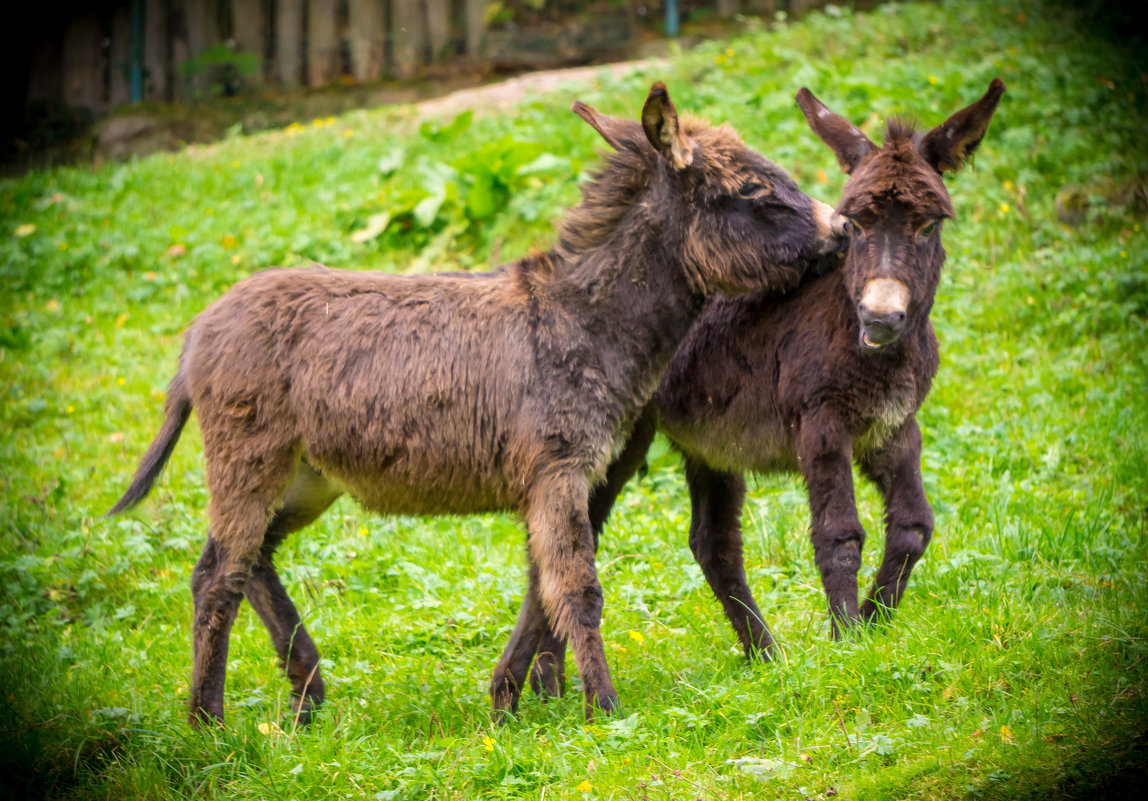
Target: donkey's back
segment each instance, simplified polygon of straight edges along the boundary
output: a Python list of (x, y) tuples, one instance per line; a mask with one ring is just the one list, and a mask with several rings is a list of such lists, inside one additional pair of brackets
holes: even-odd
[[(545, 424), (531, 403), (548, 381), (532, 354), (530, 283), (521, 263), (484, 275), (400, 276), (313, 268), (268, 270), (243, 281), (201, 314), (190, 328), (180, 365), (192, 405), (198, 409), (208, 458), (251, 462), (288, 452), (301, 457), (340, 490), (348, 491), (371, 509), (392, 513), (462, 513), (505, 509), (521, 502), (522, 479), (531, 469), (532, 441)], [(563, 328), (569, 347), (588, 335), (573, 323)], [(215, 490), (227, 494), (233, 487), (222, 485)]]

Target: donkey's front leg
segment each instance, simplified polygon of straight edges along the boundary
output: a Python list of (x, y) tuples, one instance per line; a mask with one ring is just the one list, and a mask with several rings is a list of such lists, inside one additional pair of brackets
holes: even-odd
[(844, 629), (859, 620), (857, 575), (860, 567), (865, 534), (857, 513), (852, 476), (852, 444), (850, 436), (836, 415), (824, 411), (801, 418), (797, 440), (797, 457), (808, 488), (811, 516), (811, 537), (815, 551), (815, 558), (829, 602), (834, 638), (839, 639)]
[[(628, 482), (646, 463), (646, 456), (656, 433), (656, 415), (648, 405), (643, 411), (635, 425), (622, 451), (608, 467), (604, 482), (592, 488), (589, 499), (589, 518), (594, 534), (594, 543), (596, 552), (600, 534), (616, 500)], [(549, 627), (537, 650), (537, 657), (530, 674), (531, 687), (536, 694), (561, 697), (565, 690), (565, 670), (566, 640)], [(523, 627), (523, 618), (520, 617), (519, 627)], [(532, 581), (537, 575), (532, 573)]]
[(588, 517), (588, 483), (583, 475), (556, 474), (540, 476), (530, 489), (525, 516), (529, 532), (528, 545), (532, 561), (537, 565), (539, 597), (551, 625), (557, 634), (568, 639), (572, 648), (586, 698), (586, 717), (591, 718), (594, 705), (609, 713), (619, 708), (619, 701), (610, 679), (600, 629), (603, 596), (595, 567), (595, 541)]
[(932, 537), (934, 525), (933, 515), (925, 494), (920, 468), (921, 452), (921, 434), (915, 418), (910, 417), (884, 448), (865, 457), (861, 463), (862, 472), (876, 484), (883, 496), (885, 507), (886, 537), (885, 552), (873, 586), (861, 610), (862, 619), (871, 620), (896, 608), (905, 590), (911, 571), (924, 552)]

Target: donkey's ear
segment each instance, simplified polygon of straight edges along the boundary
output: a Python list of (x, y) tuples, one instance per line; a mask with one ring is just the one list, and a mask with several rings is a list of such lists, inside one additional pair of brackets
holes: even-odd
[(1001, 97), (1005, 91), (1005, 85), (999, 78), (995, 78), (983, 98), (953, 115), (943, 123), (927, 133), (921, 141), (920, 150), (925, 159), (939, 172), (956, 171), (965, 165), (983, 137)]
[(797, 93), (796, 100), (814, 133), (833, 150), (844, 172), (850, 174), (864, 156), (876, 147), (863, 132), (843, 117), (831, 111), (807, 89), (803, 87)]
[(635, 124), (610, 116), (601, 114), (596, 110), (580, 101), (575, 101), (572, 106), (572, 111), (593, 127), (614, 150), (619, 151), (623, 148), (626, 139), (631, 138), (626, 129)]
[(653, 85), (643, 107), (641, 116), (642, 126), (651, 145), (668, 160), (675, 169), (682, 169), (693, 162), (693, 145), (689, 138), (681, 132), (677, 113), (671, 101), (664, 83), (659, 81)]

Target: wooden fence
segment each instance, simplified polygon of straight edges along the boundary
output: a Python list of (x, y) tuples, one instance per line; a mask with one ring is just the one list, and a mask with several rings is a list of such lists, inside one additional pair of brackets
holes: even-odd
[[(387, 78), (412, 78), (429, 69), (485, 69), (506, 59), (515, 47), (553, 48), (569, 61), (593, 50), (595, 42), (625, 43), (637, 18), (654, 27), (675, 5), (683, 14), (703, 9), (716, 16), (730, 16), (743, 11), (760, 13), (782, 8), (798, 10), (823, 3), (816, 0), (594, 0), (585, 3), (556, 0), (106, 0), (100, 3), (74, 3), (30, 33), (25, 104), (44, 103), (89, 109), (96, 116), (128, 101), (187, 102), (214, 92), (266, 86), (319, 88), (337, 82), (368, 83)], [(581, 19), (578, 37), (566, 30), (531, 37), (531, 26), (569, 24), (570, 19)]]

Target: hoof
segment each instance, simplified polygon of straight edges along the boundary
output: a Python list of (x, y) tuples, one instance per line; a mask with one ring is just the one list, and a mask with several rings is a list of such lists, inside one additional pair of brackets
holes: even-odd
[(861, 608), (860, 615), (861, 622), (868, 624), (885, 624), (891, 621), (893, 614), (893, 609), (871, 600), (866, 600)]
[(600, 711), (604, 717), (615, 717), (619, 718), (624, 716), (621, 702), (616, 694), (607, 695), (592, 700), (588, 698), (585, 708), (585, 718), (588, 723), (594, 721), (595, 710)]
[(294, 711), (292, 720), (294, 725), (303, 726), (309, 726), (318, 716), (319, 708), (321, 701), (314, 699), (310, 697), (306, 697), (297, 701), (294, 706)]
[(555, 697), (563, 697), (565, 689), (565, 678), (564, 671), (560, 668), (552, 655), (548, 654), (542, 654), (537, 659), (531, 671), (529, 679), (532, 690), (535, 694), (544, 698)]
[(194, 708), (189, 711), (187, 720), (189, 724), (194, 730), (199, 731), (214, 729), (223, 729), (224, 722), (222, 713), (217, 714), (201, 708)]
[(490, 691), (492, 702), (492, 719), (498, 725), (506, 725), (517, 713), (520, 697), (520, 693), (512, 688), (510, 682), (504, 680), (492, 684)]
[(768, 663), (773, 662), (777, 648), (772, 638), (761, 643), (756, 647), (752, 647), (746, 654), (747, 661), (756, 662)]

